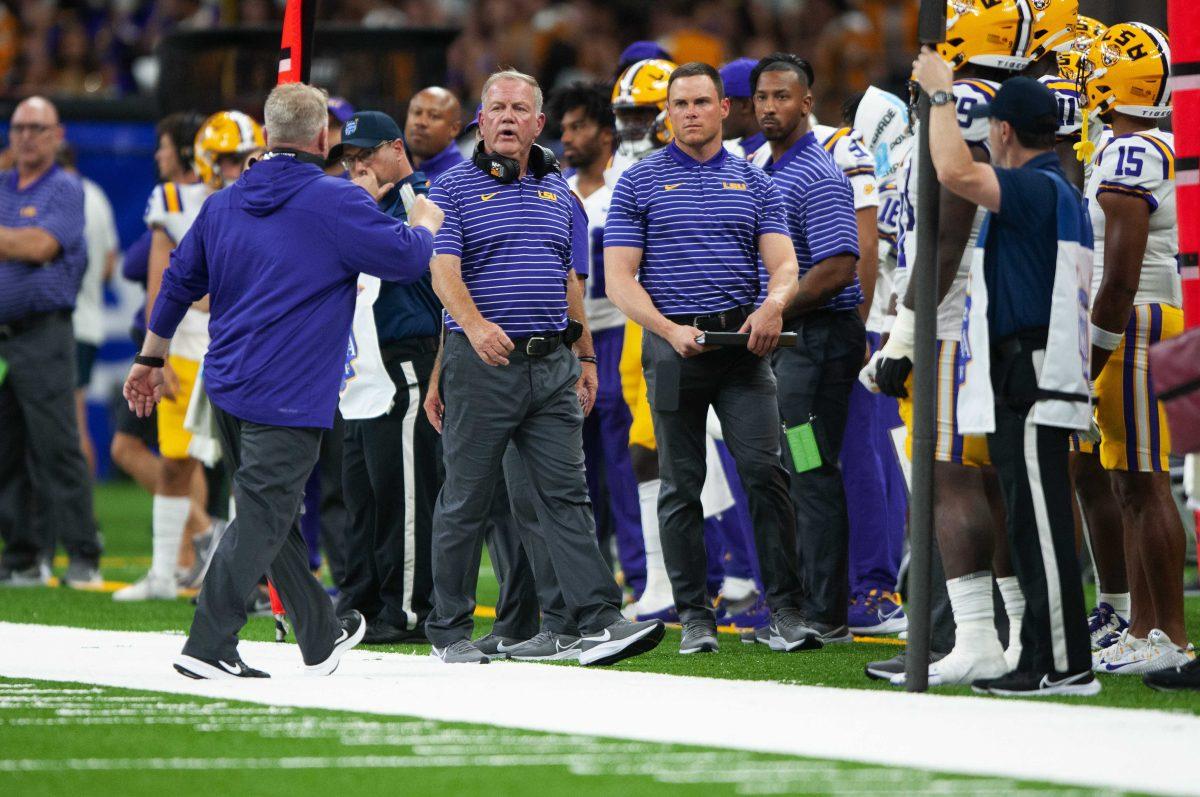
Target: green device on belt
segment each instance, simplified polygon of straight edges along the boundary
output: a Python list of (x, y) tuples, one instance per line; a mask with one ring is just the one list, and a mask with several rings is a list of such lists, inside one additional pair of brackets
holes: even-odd
[(8, 363), (4, 358), (0, 357), (0, 386), (2, 386), (5, 380), (7, 373), (8, 367)]
[(820, 467), (822, 463), (821, 456), (814, 432), (812, 421), (786, 429), (786, 437), (792, 457), (795, 473), (803, 473)]

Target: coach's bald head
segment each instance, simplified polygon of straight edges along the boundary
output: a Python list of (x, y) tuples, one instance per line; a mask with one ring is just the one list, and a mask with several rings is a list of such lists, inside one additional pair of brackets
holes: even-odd
[(458, 98), (444, 87), (432, 86), (417, 93), (410, 101), (405, 126), (405, 139), (418, 167), (423, 161), (433, 157), (446, 148), (460, 132), (462, 123), (462, 110)]

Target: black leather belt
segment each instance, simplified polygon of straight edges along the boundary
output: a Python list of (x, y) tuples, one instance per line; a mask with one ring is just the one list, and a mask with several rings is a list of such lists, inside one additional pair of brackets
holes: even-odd
[(679, 315), (667, 316), (668, 320), (681, 325), (692, 326), (703, 331), (721, 332), (728, 331), (737, 331), (754, 310), (754, 306), (748, 305), (728, 309), (715, 313), (699, 315)]
[(9, 340), (56, 318), (70, 319), (71, 315), (71, 310), (62, 309), (47, 312), (34, 314), (20, 318), (4, 324), (0, 324), (0, 340)]
[(563, 334), (559, 332), (554, 332), (512, 339), (514, 346), (514, 352), (522, 353), (530, 357), (538, 358), (547, 356), (553, 353), (563, 346)]

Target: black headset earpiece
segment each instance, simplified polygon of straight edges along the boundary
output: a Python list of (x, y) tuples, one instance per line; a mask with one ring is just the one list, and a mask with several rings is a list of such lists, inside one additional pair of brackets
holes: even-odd
[(475, 166), (504, 185), (517, 181), (520, 171), (519, 163), (514, 159), (501, 155), (489, 153), (484, 150), (483, 143), (478, 142), (474, 151), (472, 159)]
[(535, 143), (531, 150), (529, 162), (529, 169), (536, 177), (541, 178), (552, 173), (561, 173), (558, 163), (553, 151)]
[[(481, 141), (476, 146), (472, 159), (475, 166), (503, 184), (511, 183), (517, 180), (520, 172), (519, 163), (514, 159), (501, 155), (486, 152)], [(551, 150), (535, 143), (531, 150), (528, 165), (529, 172), (540, 178), (552, 173), (561, 173), (556, 158)]]

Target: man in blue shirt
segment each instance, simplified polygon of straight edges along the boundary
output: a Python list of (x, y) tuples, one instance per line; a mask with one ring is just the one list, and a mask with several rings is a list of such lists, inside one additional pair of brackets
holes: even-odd
[(799, 267), (798, 295), (785, 312), (785, 328), (799, 335), (797, 346), (775, 352), (774, 366), (779, 385), (779, 406), (790, 444), (803, 435), (815, 440), (819, 459), (802, 463), (790, 455), (787, 459), (806, 593), (802, 607), (809, 622), (827, 644), (851, 641), (847, 624), (849, 528), (840, 460), (852, 387), (865, 356), (865, 326), (857, 309), (864, 299), (855, 268), (859, 252), (853, 191), (844, 173), (808, 126), (812, 102), (812, 66), (791, 54), (777, 53), (761, 60), (751, 75), (759, 124), (770, 145), (771, 159), (765, 168), (782, 195)]
[(456, 142), (462, 123), (462, 111), (459, 99), (451, 92), (436, 85), (422, 90), (413, 96), (409, 103), (405, 125), (404, 137), (413, 158), (413, 165), (422, 171), (432, 184), (444, 173), (464, 160)]
[(442, 213), (424, 198), (417, 198), (407, 226), (380, 211), (371, 195), (353, 182), (323, 174), (328, 138), (324, 92), (303, 84), (278, 85), (266, 99), (265, 116), (269, 151), (234, 184), (211, 196), (174, 252), (150, 319), (146, 342), (125, 384), (124, 393), (135, 413), (148, 415), (163, 393), (163, 361), (172, 335), (191, 303), (209, 294), (211, 343), (204, 360), (206, 391), (212, 404), (224, 455), (233, 469), (233, 489), (238, 513), (218, 544), (203, 585), (189, 637), (174, 667), (191, 678), (265, 677), (239, 659), (236, 635), (246, 621), (245, 599), (265, 572), (274, 583), (290, 616), (309, 673), (323, 675), (334, 671), (342, 654), (363, 639), (367, 623), (357, 611), (339, 621), (324, 589), (309, 569), (307, 550), (297, 522), (305, 483), (316, 463), (323, 430), (331, 427), (337, 403), (360, 271), (390, 280), (412, 282), (425, 274)]
[[(684, 627), (681, 654), (717, 651), (715, 615), (706, 594), (706, 565), (701, 494), (705, 473), (705, 424), (710, 406), (715, 408), (749, 500), (767, 600), (772, 612), (770, 643), (775, 650), (798, 650), (822, 645), (800, 615), (801, 588), (796, 559), (795, 521), (788, 494), (787, 474), (780, 465), (779, 420), (775, 381), (767, 357), (777, 346), (784, 313), (796, 292), (796, 259), (780, 194), (763, 171), (723, 149), (720, 124), (729, 111), (720, 76), (714, 67), (696, 62), (677, 67), (668, 83), (667, 110), (675, 132), (675, 141), (629, 168), (616, 183), (605, 228), (605, 272), (609, 298), (644, 330), (643, 363), (658, 446), (661, 487), (658, 508), (664, 554), (677, 610)], [(748, 332), (747, 344), (710, 349), (697, 340), (705, 332)], [(753, 306), (760, 292), (759, 257), (769, 276), (766, 299), (758, 309)]]
[[(429, 556), (433, 506), (441, 486), (437, 434), (419, 409), (427, 391), (439, 336), (441, 305), (433, 291), (429, 273), (412, 282), (383, 282), (373, 308), (382, 361), (396, 389), (392, 410), (374, 419), (346, 419), (342, 465), (344, 498), (350, 518), (346, 531), (346, 573), (339, 587), (338, 611), (360, 610), (369, 620), (365, 644), (424, 641), (423, 624), (432, 606), (432, 576)], [(347, 173), (376, 198), (383, 212), (403, 222), (407, 217), (400, 189), (409, 185), (416, 194), (427, 194), (427, 180), (409, 164), (398, 124), (390, 117), (379, 111), (360, 111), (347, 120), (341, 132), (341, 143), (331, 150), (330, 157), (341, 161)]]
[(101, 548), (92, 514), (91, 480), (79, 444), (79, 430), (74, 407), (75, 351), (71, 314), (86, 265), (83, 188), (79, 179), (56, 166), (55, 155), (64, 137), (55, 106), (41, 97), (32, 97), (19, 104), (11, 117), (10, 136), (16, 168), (0, 175), (0, 485), (10, 488), (19, 483), (31, 485), (37, 512), (30, 512), (27, 495), (13, 495), (0, 510), (10, 517), (0, 517), (5, 546), (0, 564), (0, 585), (39, 585), (47, 583), (56, 540), (61, 540), (71, 558), (63, 581), (69, 586), (94, 586), (100, 582), (98, 567)]
[[(989, 452), (1002, 484), (1012, 565), (1027, 603), (1022, 632), (1023, 651), (1016, 669), (1001, 677), (975, 681), (975, 690), (1003, 696), (1094, 695), (1101, 689), (1091, 670), (1090, 643), (1075, 545), (1068, 466), (1068, 432), (1089, 417), (1086, 352), (1089, 342), (1075, 340), (1088, 327), (1075, 306), (1082, 295), (1085, 319), (1088, 284), (1072, 285), (1078, 280), (1076, 264), (1064, 259), (1062, 252), (1083, 251), (1090, 264), (1091, 228), (1078, 191), (1067, 184), (1055, 152), (1058, 104), (1049, 89), (1031, 78), (1017, 76), (1004, 83), (992, 102), (973, 111), (973, 118), (990, 117), (989, 141), (995, 166), (974, 161), (960, 131), (953, 101), (951, 67), (925, 47), (914, 66), (916, 79), (930, 96), (930, 154), (942, 186), (990, 211), (980, 233), (986, 298), (973, 291), (968, 307), (968, 323), (971, 304), (986, 299), (991, 388), (995, 396), (994, 432), (988, 435)], [(1074, 369), (1079, 368), (1076, 390), (1046, 388), (1056, 376), (1063, 387)], [(981, 354), (974, 347), (960, 368), (970, 380), (970, 362)], [(1059, 296), (1059, 281), (1068, 289)]]
[(440, 375), (446, 476), (434, 519), (434, 610), (425, 626), (435, 657), (447, 663), (487, 662), (489, 658), (470, 642), (474, 601), (472, 571), (505, 452), (511, 441), (524, 464), (537, 502), (539, 544), (544, 545), (567, 606), (580, 627), (580, 664), (609, 664), (654, 648), (665, 633), (661, 622), (630, 623), (620, 616), (620, 592), (597, 546), (583, 469), (582, 422), (596, 395), (595, 361), (586, 327), (575, 347), (583, 365), (563, 343), (569, 317), (583, 320), (582, 287), (573, 268), (577, 204), (550, 154), (533, 143), (545, 124), (541, 91), (533, 77), (507, 70), (492, 75), (483, 86), (479, 144), (472, 161), (455, 166), (434, 184), (430, 197), (446, 212), (446, 221), (437, 237), (432, 267), (434, 287), (445, 306), (447, 335)]
[(719, 71), (730, 103), (730, 112), (723, 124), (722, 133), (726, 148), (736, 155), (749, 159), (767, 142), (761, 131), (755, 113), (751, 75), (758, 61), (748, 58), (737, 58), (721, 67)]

